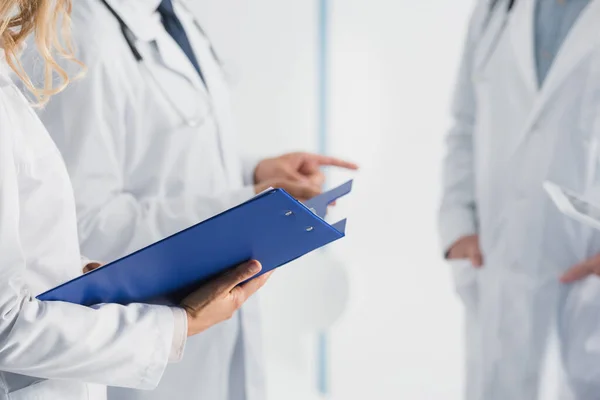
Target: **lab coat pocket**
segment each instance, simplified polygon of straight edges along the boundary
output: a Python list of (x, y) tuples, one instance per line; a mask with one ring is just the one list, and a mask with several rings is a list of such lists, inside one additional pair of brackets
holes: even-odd
[(455, 289), (465, 306), (469, 310), (473, 310), (477, 307), (478, 301), (478, 291), (477, 276), (478, 272), (469, 259), (454, 259), (447, 261), (451, 268), (454, 279)]
[(596, 396), (590, 397), (590, 393), (598, 393), (600, 388), (600, 279), (595, 276), (591, 276), (566, 288), (567, 293), (563, 308), (560, 313), (559, 328), (565, 371), (573, 388), (577, 388), (578, 398), (599, 398)]

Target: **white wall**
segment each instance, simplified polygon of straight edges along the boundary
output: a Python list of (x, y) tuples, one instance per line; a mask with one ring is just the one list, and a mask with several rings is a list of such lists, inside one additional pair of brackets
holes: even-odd
[(349, 310), (333, 332), (333, 380), (335, 399), (363, 399), (452, 400), (460, 398), (462, 381), (461, 309), (453, 294), (449, 271), (437, 252), (435, 217), (438, 197), (442, 138), (449, 124), (448, 111), (455, 71), (471, 6), (471, 1), (424, 0), (418, 1), (360, 0), (334, 1), (333, 24), (332, 120), (330, 148), (337, 153), (355, 159), (363, 166), (352, 201), (348, 239), (333, 249), (351, 269), (353, 295)]
[[(471, 1), (425, 0), (332, 0), (331, 133), (329, 147), (333, 153), (355, 160), (362, 166), (352, 198), (342, 202), (333, 214), (349, 214), (348, 238), (332, 247), (332, 252), (345, 263), (350, 274), (352, 296), (346, 312), (332, 332), (331, 365), (333, 398), (341, 400), (367, 399), (450, 400), (459, 399), (462, 379), (461, 309), (452, 292), (449, 270), (438, 258), (434, 217), (439, 188), (439, 167), (442, 155), (442, 137), (449, 123), (447, 116), (451, 88)], [(316, 149), (316, 0), (198, 0), (198, 8), (207, 28), (235, 74), (234, 98), (244, 145), (255, 152), (265, 149), (269, 153), (295, 149)], [(292, 358), (297, 350), (312, 351), (307, 340), (286, 355)], [(299, 380), (310, 386), (312, 375)]]
[(252, 0), (197, 0), (198, 15), (214, 43), (219, 55), (224, 61), (232, 83), (234, 104), (240, 129), (242, 144), (252, 152), (263, 154), (299, 149), (313, 149), (317, 142), (315, 97), (316, 93), (315, 29), (316, 1)]

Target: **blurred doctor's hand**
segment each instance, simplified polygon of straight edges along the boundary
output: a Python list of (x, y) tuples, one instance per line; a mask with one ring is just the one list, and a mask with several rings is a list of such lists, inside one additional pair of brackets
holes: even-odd
[(567, 272), (564, 273), (560, 279), (562, 283), (572, 283), (583, 279), (591, 275), (595, 275), (600, 276), (600, 255), (591, 258), (570, 268)]
[(256, 184), (260, 184), (269, 180), (278, 179), (283, 179), (293, 182), (300, 182), (320, 187), (325, 182), (325, 177), (320, 167), (333, 166), (353, 170), (359, 169), (357, 165), (353, 163), (332, 157), (315, 154), (300, 152), (286, 154), (275, 158), (266, 159), (260, 162), (257, 166), (254, 173), (254, 179)]
[(271, 179), (262, 182), (262, 183), (255, 185), (255, 193), (259, 193), (271, 187), (274, 188), (280, 188), (285, 190), (293, 197), (302, 202), (310, 199), (320, 194), (321, 190), (320, 186), (314, 185), (309, 182), (300, 182), (287, 179)]
[(460, 259), (469, 259), (475, 268), (481, 268), (483, 265), (483, 256), (482, 256), (479, 244), (478, 235), (471, 235), (463, 237), (456, 242), (450, 249), (448, 253), (447, 258), (451, 260)]

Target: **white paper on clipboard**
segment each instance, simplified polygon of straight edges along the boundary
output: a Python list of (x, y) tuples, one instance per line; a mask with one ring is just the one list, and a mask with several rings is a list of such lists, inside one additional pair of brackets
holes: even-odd
[(544, 184), (544, 188), (551, 198), (557, 207), (562, 213), (579, 222), (594, 228), (600, 231), (600, 204), (595, 204), (584, 198), (580, 195), (574, 192), (564, 188), (552, 182), (546, 181)]

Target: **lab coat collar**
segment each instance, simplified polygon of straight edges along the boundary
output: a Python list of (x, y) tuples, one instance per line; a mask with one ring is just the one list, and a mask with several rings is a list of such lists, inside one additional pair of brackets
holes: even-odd
[(136, 39), (142, 41), (150, 41), (154, 40), (160, 31), (160, 20), (152, 18), (162, 0), (105, 0), (123, 20)]
[(522, 73), (525, 84), (531, 90), (533, 102), (532, 109), (522, 129), (518, 135), (513, 145), (515, 152), (534, 129), (548, 102), (575, 69), (598, 44), (600, 36), (600, 32), (597, 28), (597, 22), (600, 18), (600, 0), (593, 0), (582, 13), (576, 22), (557, 55), (541, 88), (538, 84), (537, 69), (535, 63), (535, 0), (525, 0), (518, 2), (510, 17), (514, 18), (510, 21), (511, 41), (514, 52), (514, 61), (518, 66)]
[[(179, 74), (186, 78), (194, 87), (208, 97), (208, 92), (204, 83), (193, 65), (178, 45), (167, 35), (159, 35), (156, 39), (156, 43), (163, 64), (174, 72)], [(194, 17), (187, 4), (184, 4), (180, 1), (174, 1), (175, 12), (179, 14), (184, 11), (188, 13)], [(191, 37), (191, 32), (187, 31), (192, 47), (194, 47), (195, 42)], [(197, 22), (195, 28), (199, 28)], [(197, 60), (202, 64), (202, 60)]]
[(106, 0), (115, 11), (124, 21), (134, 37), (136, 41), (155, 42), (160, 56), (160, 61), (163, 65), (187, 79), (196, 89), (206, 93), (206, 89), (197, 72), (184, 53), (168, 35), (164, 34), (164, 29), (159, 19), (155, 14), (161, 0)]
[(513, 12), (515, 18), (512, 36), (516, 61), (520, 66), (525, 76), (528, 86), (536, 88), (532, 110), (518, 140), (514, 145), (519, 146), (531, 131), (542, 114), (548, 102), (575, 69), (598, 44), (600, 37), (597, 22), (600, 18), (600, 0), (593, 0), (583, 11), (570, 32), (558, 53), (541, 88), (538, 89), (537, 70), (535, 66), (534, 30), (535, 12), (535, 0), (524, 0)]
[(155, 39), (161, 63), (174, 72), (179, 74), (185, 78), (198, 90), (208, 95), (206, 88), (199, 75), (193, 65), (182, 50), (170, 36), (166, 35), (160, 35)]
[(539, 100), (540, 106), (551, 97), (554, 93), (572, 72), (599, 43), (600, 35), (600, 31), (598, 28), (598, 21), (600, 21), (600, 0), (593, 0), (585, 8), (572, 28), (560, 49), (550, 69), (547, 77), (541, 89)]

